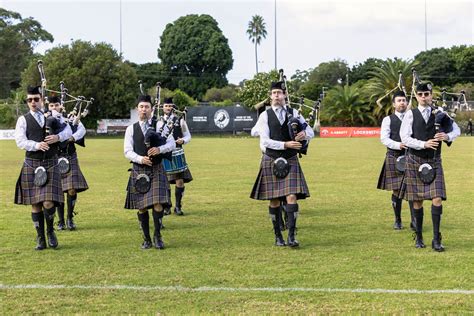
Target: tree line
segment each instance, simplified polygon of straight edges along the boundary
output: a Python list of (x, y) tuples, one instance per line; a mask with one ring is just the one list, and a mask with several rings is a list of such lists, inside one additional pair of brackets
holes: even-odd
[[(267, 35), (263, 18), (257, 15), (252, 17), (245, 31), (254, 45), (256, 73), (254, 77), (243, 81), (237, 85), (229, 84), (225, 76), (233, 68), (233, 55), (226, 38), (213, 17), (205, 14), (184, 16), (167, 25), (161, 35), (157, 55), (159, 62), (139, 64), (124, 60), (110, 44), (104, 42), (98, 43), (77, 40), (67, 45), (59, 45), (50, 49), (43, 55), (35, 54), (34, 49), (39, 42), (53, 42), (54, 38), (34, 18), (23, 18), (20, 14), (0, 8), (0, 100), (0, 127), (13, 125), (19, 109), (5, 104), (24, 104), (26, 85), (41, 84), (36, 65), (38, 58), (43, 60), (49, 87), (56, 90), (60, 81), (64, 81), (70, 93), (94, 98), (95, 102), (85, 123), (89, 127), (94, 127), (97, 119), (127, 117), (139, 92), (137, 81), (142, 80), (149, 93), (153, 95), (157, 80), (166, 88), (162, 92), (162, 97), (174, 96), (176, 102), (180, 107), (196, 105), (200, 100), (215, 105), (229, 105), (237, 102), (250, 108), (267, 97), (269, 82), (278, 78), (277, 71), (263, 73), (258, 71), (257, 47)], [(437, 48), (422, 52), (410, 60), (370, 58), (351, 67), (343, 60), (328, 61), (306, 70), (298, 70), (289, 79), (289, 88), (292, 95), (304, 95), (309, 99), (316, 100), (324, 97), (322, 117), (326, 124), (345, 126), (368, 125), (378, 124), (382, 116), (391, 111), (389, 98), (382, 101), (382, 108), (375, 101), (396, 86), (399, 70), (403, 73), (409, 87), (411, 67), (416, 66), (422, 80), (430, 80), (437, 89), (446, 88), (450, 91), (466, 90), (468, 99), (472, 97), (474, 86), (474, 47), (462, 45), (449, 48)]]

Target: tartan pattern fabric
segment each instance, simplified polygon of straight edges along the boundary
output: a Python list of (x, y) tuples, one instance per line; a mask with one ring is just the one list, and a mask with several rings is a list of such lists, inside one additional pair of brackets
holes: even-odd
[(77, 153), (74, 153), (70, 156), (64, 156), (69, 160), (70, 166), (70, 172), (61, 175), (62, 189), (65, 192), (72, 189), (76, 190), (78, 192), (84, 191), (88, 189), (88, 185), (85, 178), (82, 173), (78, 162)]
[(170, 184), (176, 184), (176, 180), (181, 179), (183, 179), (184, 183), (187, 183), (192, 181), (193, 179), (192, 175), (189, 169), (189, 164), (187, 169), (183, 172), (178, 173), (170, 174), (167, 173), (167, 177)]
[[(125, 204), (125, 209), (152, 209), (154, 204), (171, 205), (171, 199), (169, 194), (170, 190), (170, 186), (167, 178), (161, 163), (153, 165), (152, 167), (133, 163), (133, 165), (127, 187), (127, 192)], [(134, 184), (139, 173), (146, 173), (151, 179), (151, 186), (149, 191), (143, 194), (135, 191)]]
[(298, 199), (304, 199), (310, 196), (306, 181), (298, 160), (297, 155), (287, 159), (290, 166), (290, 172), (285, 178), (281, 179), (276, 177), (273, 173), (273, 163), (274, 159), (264, 154), (261, 161), (260, 170), (249, 198), (260, 200), (269, 200), (284, 197), (294, 193)]
[[(401, 191), (400, 189), (399, 197), (411, 201), (431, 200), (434, 198), (439, 197), (446, 201), (446, 192), (443, 168), (442, 167), (442, 161), (440, 157), (436, 158), (422, 158), (409, 153), (406, 158), (405, 173), (402, 182)], [(418, 175), (418, 167), (424, 163), (429, 163), (436, 168), (436, 176), (433, 182), (429, 185), (422, 182)]]
[(387, 150), (386, 156), (379, 178), (377, 186), (378, 189), (391, 191), (396, 190), (400, 190), (401, 184), (402, 184), (403, 174), (397, 171), (396, 166), (396, 162), (397, 158), (403, 155), (405, 151), (401, 151)]
[[(16, 184), (14, 204), (18, 204), (31, 205), (46, 201), (51, 201), (61, 203), (65, 202), (64, 201), (63, 193), (61, 183), (61, 176), (57, 162), (57, 158), (41, 160), (39, 159), (25, 158), (19, 177)], [(44, 186), (39, 187), (34, 184), (34, 175), (35, 169), (40, 166), (42, 166), (47, 170), (48, 178), (47, 182)]]

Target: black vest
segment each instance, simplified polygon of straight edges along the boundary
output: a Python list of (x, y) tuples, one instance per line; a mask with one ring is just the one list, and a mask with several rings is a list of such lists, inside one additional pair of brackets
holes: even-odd
[[(36, 142), (42, 142), (46, 136), (45, 128), (40, 126), (36, 120), (30, 112), (24, 115), (26, 122), (27, 127), (26, 130), (26, 136), (28, 140), (32, 140)], [(24, 154), (27, 158), (38, 159), (51, 159), (57, 156), (58, 148), (58, 143), (54, 143), (49, 145), (49, 150), (45, 152), (41, 151), (28, 151)]]
[[(174, 124), (173, 134), (173, 138), (176, 140), (183, 137), (183, 134), (181, 126), (181, 119), (183, 118), (179, 118)], [(178, 148), (182, 148), (182, 144), (176, 144), (177, 149)]]
[[(270, 139), (277, 141), (292, 141), (289, 131), (288, 126), (288, 114), (285, 119), (285, 122), (281, 126), (280, 122), (272, 108), (270, 108), (266, 111), (268, 118), (268, 124), (270, 132)], [(294, 149), (277, 150), (266, 148), (265, 153), (269, 156), (275, 159), (281, 157), (287, 159), (297, 155), (298, 151)], [(294, 114), (293, 109), (287, 107), (287, 110)]]
[[(412, 133), (411, 137), (422, 141), (426, 141), (433, 138), (436, 133), (435, 126), (435, 116), (432, 111), (427, 124), (418, 108), (412, 109), (413, 117)], [(441, 154), (441, 146), (442, 142), (440, 142), (437, 150), (429, 149), (415, 150), (411, 149), (410, 152), (419, 157), (424, 158), (432, 158)]]
[[(147, 156), (148, 149), (146, 145), (145, 144), (145, 138), (144, 136), (140, 125), (137, 121), (133, 126), (133, 151), (139, 155), (142, 156)], [(153, 157), (152, 161), (154, 166), (155, 165), (161, 163), (161, 159), (157, 157)]]
[(396, 114), (395, 113), (391, 115), (390, 116), (390, 139), (391, 139), (397, 142), (401, 142), (400, 133), (401, 122), (402, 122)]

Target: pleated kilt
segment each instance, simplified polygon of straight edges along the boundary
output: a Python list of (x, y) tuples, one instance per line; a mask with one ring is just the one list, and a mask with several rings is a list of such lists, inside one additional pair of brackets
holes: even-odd
[(378, 189), (391, 191), (396, 190), (400, 190), (401, 185), (403, 177), (403, 173), (398, 172), (396, 168), (396, 162), (397, 158), (403, 155), (405, 151), (388, 150), (386, 154), (385, 160), (380, 173), (378, 182), (377, 187)]
[(167, 177), (170, 184), (175, 184), (177, 179), (183, 179), (184, 183), (192, 182), (193, 178), (188, 165), (188, 169), (187, 169), (183, 172), (171, 174), (167, 173)]
[(269, 200), (284, 197), (294, 193), (298, 199), (304, 199), (310, 196), (306, 181), (300, 165), (297, 156), (292, 157), (287, 160), (290, 166), (290, 172), (285, 178), (281, 179), (276, 177), (273, 173), (273, 163), (274, 159), (264, 154), (261, 161), (260, 170), (249, 198), (260, 200)]
[[(399, 197), (403, 198), (409, 201), (414, 201), (431, 200), (434, 198), (439, 197), (446, 201), (446, 190), (441, 158), (422, 158), (409, 153), (406, 158), (405, 173), (402, 182), (401, 191), (400, 189)], [(418, 175), (418, 167), (424, 163), (429, 163), (436, 168), (436, 176), (434, 181), (428, 185), (422, 182)]]
[[(165, 206), (171, 205), (171, 200), (169, 194), (170, 186), (168, 180), (161, 163), (151, 166), (153, 167), (133, 163), (133, 165), (127, 187), (127, 192), (125, 204), (125, 209), (152, 209), (154, 204), (161, 204)], [(134, 186), (137, 176), (142, 173), (146, 173), (151, 179), (151, 185), (150, 190), (146, 193), (137, 193)]]
[[(14, 203), (17, 204), (31, 205), (46, 201), (51, 201), (59, 203), (63, 203), (64, 201), (63, 193), (61, 183), (61, 176), (57, 162), (57, 158), (43, 160), (37, 159), (25, 158), (21, 172), (16, 184), (15, 195), (15, 199)], [(47, 170), (48, 178), (47, 182), (44, 186), (39, 187), (34, 184), (34, 171), (38, 166), (42, 166)]]
[(77, 153), (74, 153), (70, 156), (64, 156), (69, 160), (70, 166), (70, 172), (61, 175), (62, 189), (65, 192), (69, 190), (73, 189), (78, 192), (84, 191), (88, 189), (88, 185), (85, 178), (82, 173), (78, 162)]

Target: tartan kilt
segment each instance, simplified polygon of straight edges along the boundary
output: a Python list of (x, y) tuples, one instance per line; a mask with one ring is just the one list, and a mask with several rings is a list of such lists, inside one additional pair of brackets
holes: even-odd
[(396, 162), (397, 158), (403, 155), (405, 151), (397, 151), (387, 150), (386, 157), (380, 173), (377, 188), (378, 189), (391, 191), (396, 190), (400, 190), (401, 184), (402, 184), (403, 174), (397, 171), (396, 166)]
[(273, 173), (273, 163), (274, 159), (264, 154), (261, 161), (260, 170), (249, 198), (260, 200), (268, 200), (285, 197), (291, 194), (295, 194), (299, 200), (310, 196), (306, 181), (305, 180), (304, 175), (298, 160), (297, 156), (292, 157), (287, 160), (290, 166), (290, 172), (285, 178), (281, 179), (276, 177)]
[(74, 153), (70, 156), (64, 156), (69, 160), (70, 166), (70, 170), (67, 174), (62, 174), (62, 180), (61, 178), (63, 192), (67, 192), (69, 190), (73, 189), (78, 192), (84, 191), (88, 189), (88, 185), (85, 178), (82, 173), (78, 162), (77, 153)]
[[(170, 191), (170, 186), (167, 178), (161, 163), (153, 165), (152, 167), (133, 163), (133, 165), (127, 187), (127, 194), (124, 208), (129, 209), (152, 209), (154, 204), (161, 204), (165, 206), (171, 205), (171, 201), (169, 193)], [(137, 193), (134, 186), (137, 176), (141, 173), (145, 173), (151, 177), (151, 183), (150, 190), (146, 193)]]
[[(61, 183), (61, 176), (57, 162), (57, 158), (43, 160), (37, 159), (25, 158), (22, 169), (16, 184), (14, 204), (18, 204), (31, 205), (46, 201), (52, 201), (58, 203), (64, 203), (63, 193)], [(44, 186), (39, 187), (34, 184), (34, 170), (40, 166), (46, 167), (48, 178), (47, 182)]]
[(170, 184), (176, 184), (176, 180), (181, 179), (183, 179), (184, 183), (187, 183), (192, 181), (193, 179), (192, 175), (189, 169), (189, 164), (188, 167), (185, 171), (178, 173), (171, 174), (167, 173), (167, 177)]
[[(405, 172), (402, 182), (402, 185), (400, 190), (399, 197), (411, 201), (431, 200), (434, 198), (439, 197), (446, 201), (446, 192), (443, 168), (442, 167), (442, 161), (440, 157), (434, 158), (422, 158), (412, 154), (408, 154), (406, 159)], [(418, 167), (424, 163), (429, 163), (436, 168), (436, 175), (434, 181), (428, 185), (423, 183), (418, 176)]]

